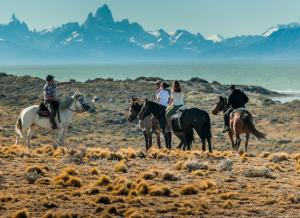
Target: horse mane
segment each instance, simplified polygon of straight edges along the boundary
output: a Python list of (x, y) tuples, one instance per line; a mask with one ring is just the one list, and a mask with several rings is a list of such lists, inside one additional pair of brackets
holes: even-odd
[(132, 104), (137, 104), (142, 105), (144, 103), (143, 100), (137, 97), (135, 99), (134, 97), (131, 101)]
[(74, 100), (74, 98), (70, 97), (65, 98), (62, 102), (61, 100), (60, 105), (61, 109), (64, 109), (71, 106)]

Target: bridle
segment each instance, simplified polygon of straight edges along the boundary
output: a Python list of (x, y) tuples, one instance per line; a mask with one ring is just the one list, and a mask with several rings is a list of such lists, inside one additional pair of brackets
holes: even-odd
[(77, 104), (76, 104), (78, 96), (76, 95), (75, 94), (74, 100), (76, 108), (75, 110), (74, 110), (68, 106), (66, 108), (71, 111), (76, 113), (83, 112), (84, 111), (84, 107), (82, 101), (80, 99), (78, 100), (81, 105), (81, 107), (82, 108), (78, 109), (80, 107), (77, 107)]

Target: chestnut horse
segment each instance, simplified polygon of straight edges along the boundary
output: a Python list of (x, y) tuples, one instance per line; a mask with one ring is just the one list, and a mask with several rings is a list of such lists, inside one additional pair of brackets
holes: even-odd
[[(244, 108), (240, 108), (233, 111), (234, 112), (230, 115), (230, 119), (229, 124), (230, 130), (228, 133), (229, 136), (231, 141), (233, 150), (239, 151), (240, 144), (241, 142), (240, 135), (244, 133), (246, 134), (245, 150), (247, 153), (247, 149), (250, 136), (251, 133), (259, 139), (264, 138), (265, 138), (265, 134), (258, 131), (255, 127), (251, 113)], [(219, 95), (219, 99), (212, 111), (212, 115), (216, 115), (221, 111), (226, 112), (229, 108), (227, 104), (227, 98), (220, 96)], [(235, 143), (233, 137), (234, 135), (236, 138)]]

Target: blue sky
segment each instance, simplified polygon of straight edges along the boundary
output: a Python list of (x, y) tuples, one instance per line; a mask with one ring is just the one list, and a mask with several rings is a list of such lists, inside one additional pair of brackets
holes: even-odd
[(270, 27), (279, 24), (286, 24), (292, 22), (300, 22), (300, 0), (0, 0), (0, 23), (8, 23), (13, 12), (31, 28), (42, 29), (46, 27), (57, 26), (65, 22), (76, 21), (83, 22), (89, 12), (94, 12), (101, 5), (105, 3), (110, 7), (116, 20), (127, 18), (131, 21), (135, 21), (139, 23), (147, 30), (154, 30), (162, 28), (170, 32), (179, 29), (185, 29), (195, 33), (198, 32), (206, 36), (214, 34), (219, 34), (226, 37), (235, 35), (248, 34), (260, 34)]

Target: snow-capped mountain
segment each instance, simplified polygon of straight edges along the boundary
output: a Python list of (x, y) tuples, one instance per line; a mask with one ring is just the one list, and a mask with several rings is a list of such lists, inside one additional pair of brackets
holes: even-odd
[(140, 24), (124, 19), (118, 22), (114, 19), (111, 11), (107, 5), (104, 5), (97, 9), (95, 13), (89, 13), (85, 21), (81, 24), (77, 22), (66, 23), (58, 27), (51, 27), (40, 31), (30, 30), (25, 22), (20, 21), (14, 14), (8, 24), (0, 24), (0, 63), (4, 64), (29, 63), (83, 63), (112, 61), (116, 62), (125, 61), (204, 61), (210, 60), (219, 61), (244, 60), (298, 60), (300, 52), (300, 25), (297, 23), (272, 27), (260, 35), (248, 36), (238, 36), (230, 38), (224, 38), (218, 35), (203, 37), (200, 33), (194, 34), (184, 30), (178, 30), (172, 33), (169, 33), (162, 29), (154, 31), (145, 31)]

